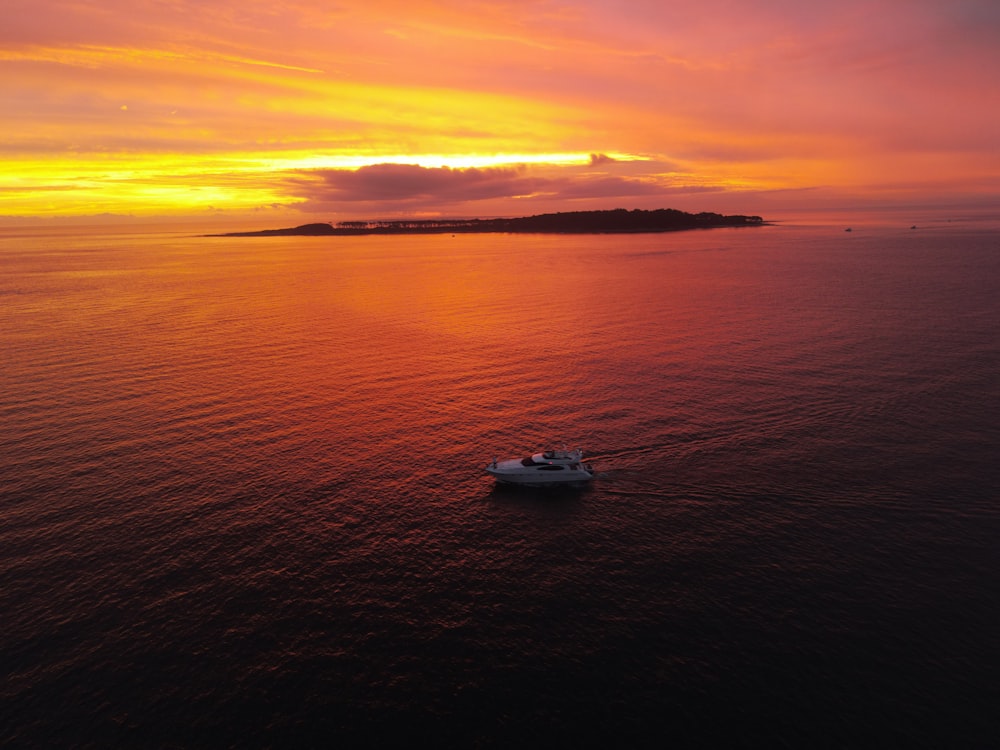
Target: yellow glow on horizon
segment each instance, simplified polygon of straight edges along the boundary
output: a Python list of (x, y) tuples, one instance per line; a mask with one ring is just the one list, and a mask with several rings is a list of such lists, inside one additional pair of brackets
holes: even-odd
[[(0, 215), (54, 216), (93, 213), (182, 214), (214, 207), (240, 211), (273, 205), (293, 206), (302, 199), (291, 197), (281, 190), (281, 178), (291, 172), (331, 169), (351, 171), (378, 164), (408, 164), (426, 168), (481, 169), (529, 165), (557, 167), (589, 165), (592, 155), (581, 153), (532, 154), (528, 153), (488, 154), (332, 154), (290, 153), (277, 156), (264, 153), (235, 155), (82, 154), (38, 159), (27, 157), (0, 161)], [(637, 161), (643, 157), (625, 154), (607, 154), (617, 161)]]

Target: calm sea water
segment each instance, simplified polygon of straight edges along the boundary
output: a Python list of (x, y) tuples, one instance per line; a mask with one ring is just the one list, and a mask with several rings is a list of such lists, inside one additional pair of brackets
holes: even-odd
[[(456, 747), (570, 746), (987, 747), (1000, 740), (996, 712), (1000, 644), (1000, 223), (931, 221), (919, 226), (785, 226), (633, 236), (460, 236), (336, 238), (207, 238), (176, 234), (81, 234), (6, 229), (0, 236), (0, 739), (3, 746), (393, 746), (425, 740)], [(583, 447), (600, 476), (583, 492), (500, 491), (482, 470), (490, 460), (563, 445)]]

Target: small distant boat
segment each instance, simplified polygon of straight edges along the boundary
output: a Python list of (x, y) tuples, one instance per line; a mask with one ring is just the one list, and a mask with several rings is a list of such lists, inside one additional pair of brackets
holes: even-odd
[(583, 462), (582, 450), (575, 450), (551, 450), (537, 453), (522, 459), (495, 460), (486, 467), (486, 472), (493, 476), (498, 483), (528, 486), (581, 486), (593, 479), (594, 471), (591, 465)]

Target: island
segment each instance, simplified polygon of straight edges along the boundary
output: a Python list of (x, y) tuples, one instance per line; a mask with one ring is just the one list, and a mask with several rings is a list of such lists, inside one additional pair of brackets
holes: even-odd
[(335, 223), (312, 223), (290, 228), (228, 233), (213, 236), (236, 237), (267, 236), (336, 236), (455, 233), (549, 233), (572, 234), (617, 233), (649, 233), (708, 228), (761, 226), (767, 224), (760, 216), (728, 215), (707, 212), (689, 213), (674, 209), (635, 210), (615, 209), (551, 213), (517, 218), (463, 219), (430, 219), (347, 221)]

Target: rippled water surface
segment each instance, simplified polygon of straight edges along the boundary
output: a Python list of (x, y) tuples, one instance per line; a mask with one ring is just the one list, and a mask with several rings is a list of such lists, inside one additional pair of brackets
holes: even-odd
[[(994, 715), (1000, 638), (997, 447), (1000, 441), (1000, 233), (994, 223), (932, 223), (919, 227), (778, 226), (629, 236), (458, 235), (343, 238), (210, 238), (171, 234), (98, 234), (5, 230), (0, 235), (0, 667), (0, 742), (12, 746), (359, 746), (428, 739), (454, 747), (505, 747), (548, 743), (633, 746), (986, 746), (999, 735)], [(583, 447), (599, 478), (583, 492), (501, 491), (482, 470), (490, 460), (563, 445)]]

